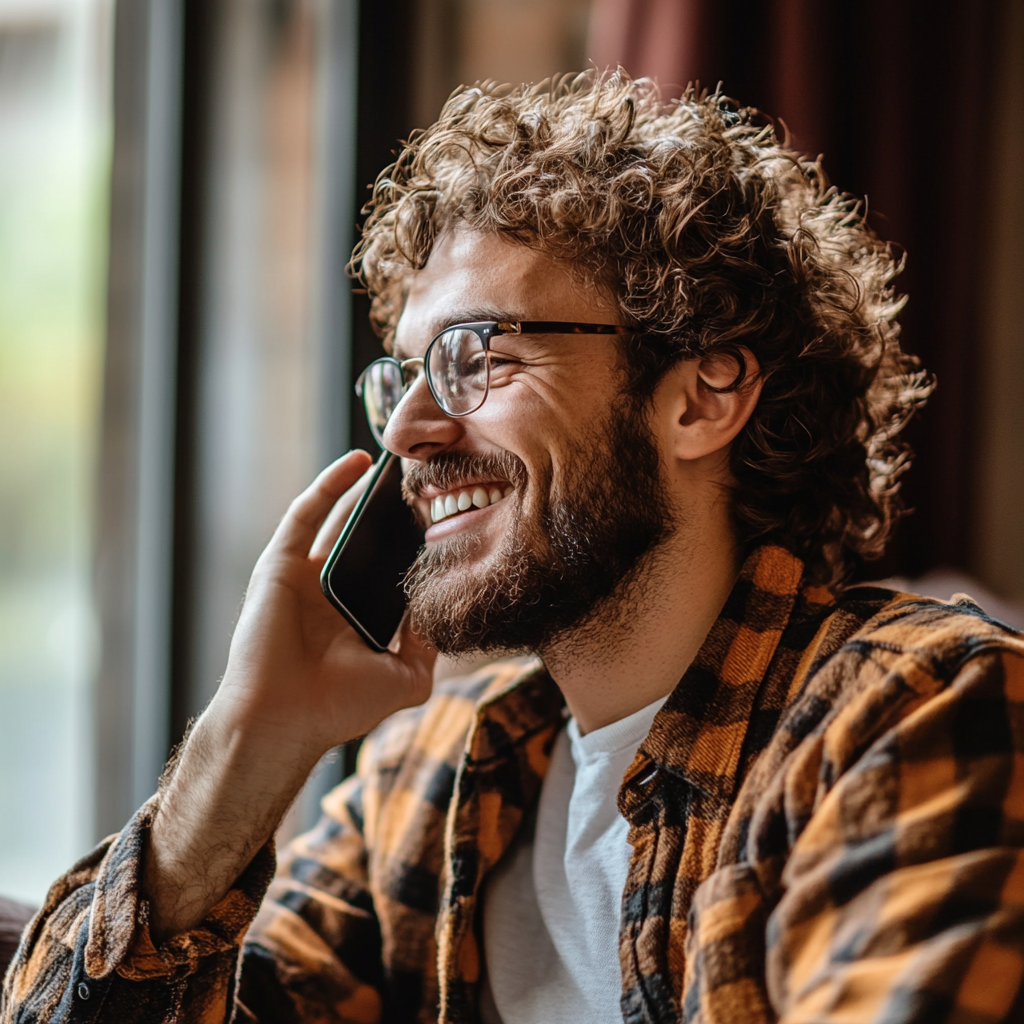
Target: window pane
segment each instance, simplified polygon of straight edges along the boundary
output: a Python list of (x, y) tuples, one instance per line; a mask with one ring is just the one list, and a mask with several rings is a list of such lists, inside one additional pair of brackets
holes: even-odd
[(90, 721), (88, 693), (95, 656), (95, 625), (90, 602), (92, 481), (96, 449), (103, 320), (109, 135), (107, 63), (109, 8), (102, 0), (22, 3), (0, 2), (0, 823), (0, 893), (39, 903), (49, 883), (89, 846), (91, 799), (88, 748)]

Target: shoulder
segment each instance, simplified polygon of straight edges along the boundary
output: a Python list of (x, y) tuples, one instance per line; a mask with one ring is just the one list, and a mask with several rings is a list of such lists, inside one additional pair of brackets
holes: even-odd
[(799, 594), (756, 702), (770, 729), (753, 747), (763, 752), (771, 746), (778, 755), (834, 717), (841, 705), (870, 693), (877, 701), (898, 697), (908, 689), (923, 693), (933, 692), (951, 678), (963, 661), (994, 647), (1018, 652), (1024, 649), (1022, 635), (990, 616), (970, 599), (960, 595), (955, 602), (943, 602), (910, 593), (863, 585), (846, 588), (837, 595), (824, 587), (808, 587)]
[(409, 848), (429, 848), (443, 836), (443, 823), (454, 790), (457, 773), (481, 703), (518, 686), (538, 672), (538, 663), (512, 659), (496, 662), (468, 675), (440, 680), (425, 704), (403, 710), (389, 717), (363, 739), (355, 773), (326, 796), (322, 805), (331, 819), (354, 822), (368, 849), (374, 850), (376, 859), (387, 858), (393, 842)]
[[(967, 750), (1005, 754), (1014, 749), (1024, 753), (1024, 637), (963, 596), (949, 603), (875, 587), (852, 587), (807, 622), (812, 626), (801, 639), (806, 642), (777, 727), (745, 779), (736, 807), (732, 843), (743, 844), (752, 821), (787, 821), (781, 832), (792, 842), (843, 779), (867, 773), (881, 789), (900, 775), (903, 757), (944, 760), (965, 771)], [(1021, 734), (1006, 735), (1006, 722), (1021, 722)]]
[(876, 587), (850, 587), (839, 598), (829, 623), (835, 629), (841, 621), (860, 622), (826, 657), (808, 667), (807, 689), (826, 688), (859, 689), (898, 680), (900, 684), (922, 695), (936, 692), (949, 684), (969, 661), (999, 651), (1014, 659), (1024, 655), (1024, 635), (989, 615), (967, 595), (957, 595), (950, 603), (910, 593), (895, 592)]
[(455, 768), (465, 749), (466, 740), (475, 720), (477, 708), (483, 702), (518, 685), (539, 670), (537, 659), (509, 658), (492, 663), (469, 674), (443, 679), (436, 683), (432, 694), (424, 704), (403, 710), (391, 716), (366, 737), (360, 750), (359, 773), (363, 777), (378, 774), (393, 776), (410, 757), (418, 762), (426, 761)]
[(1014, 663), (1024, 658), (1024, 635), (993, 618), (964, 594), (949, 602), (872, 587), (853, 587), (844, 592), (819, 628), (814, 655), (805, 659), (794, 689), (796, 695), (783, 724), (793, 735), (782, 741), (788, 745), (808, 735), (829, 731), (834, 738), (843, 733), (845, 747), (853, 751), (876, 739), (880, 731), (945, 690), (969, 667), (1000, 675), (1004, 657)]
[[(771, 905), (772, 921), (765, 973), (778, 1011), (846, 1000), (869, 971), (879, 1005), (902, 1008), (907, 990), (930, 986), (925, 973), (905, 974), (906, 963), (925, 964), (960, 998), (975, 999), (983, 977), (963, 973), (975, 958), (962, 950), (1012, 948), (1015, 927), (1019, 933), (1024, 830), (1024, 637), (963, 596), (946, 603), (908, 594), (852, 589), (847, 601), (878, 600), (878, 607), (811, 671), (775, 740), (757, 789), (749, 789), (744, 850)], [(1018, 955), (1003, 987), (1011, 1001), (1020, 975)]]

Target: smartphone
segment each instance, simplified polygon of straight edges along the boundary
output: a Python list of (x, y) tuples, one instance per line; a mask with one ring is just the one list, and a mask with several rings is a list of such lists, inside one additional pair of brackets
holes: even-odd
[(423, 530), (401, 493), (401, 461), (386, 451), (376, 463), (369, 483), (341, 533), (321, 573), (321, 585), (326, 598), (348, 621), (368, 646), (377, 651), (385, 651), (399, 625), (405, 610), (404, 578), (423, 545)]

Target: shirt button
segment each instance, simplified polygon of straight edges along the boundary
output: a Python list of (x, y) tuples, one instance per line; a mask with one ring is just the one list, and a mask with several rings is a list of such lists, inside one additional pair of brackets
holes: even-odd
[(89, 986), (84, 982), (80, 982), (77, 987), (77, 994), (80, 999), (84, 1001), (89, 999), (91, 992)]

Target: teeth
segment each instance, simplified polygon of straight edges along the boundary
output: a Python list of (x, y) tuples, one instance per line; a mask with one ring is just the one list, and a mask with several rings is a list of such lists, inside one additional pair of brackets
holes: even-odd
[(487, 488), (478, 485), (455, 493), (434, 497), (431, 501), (430, 512), (432, 522), (436, 523), (454, 514), (474, 508), (484, 508), (499, 501), (512, 494), (514, 489), (510, 484), (503, 488), (492, 484)]

